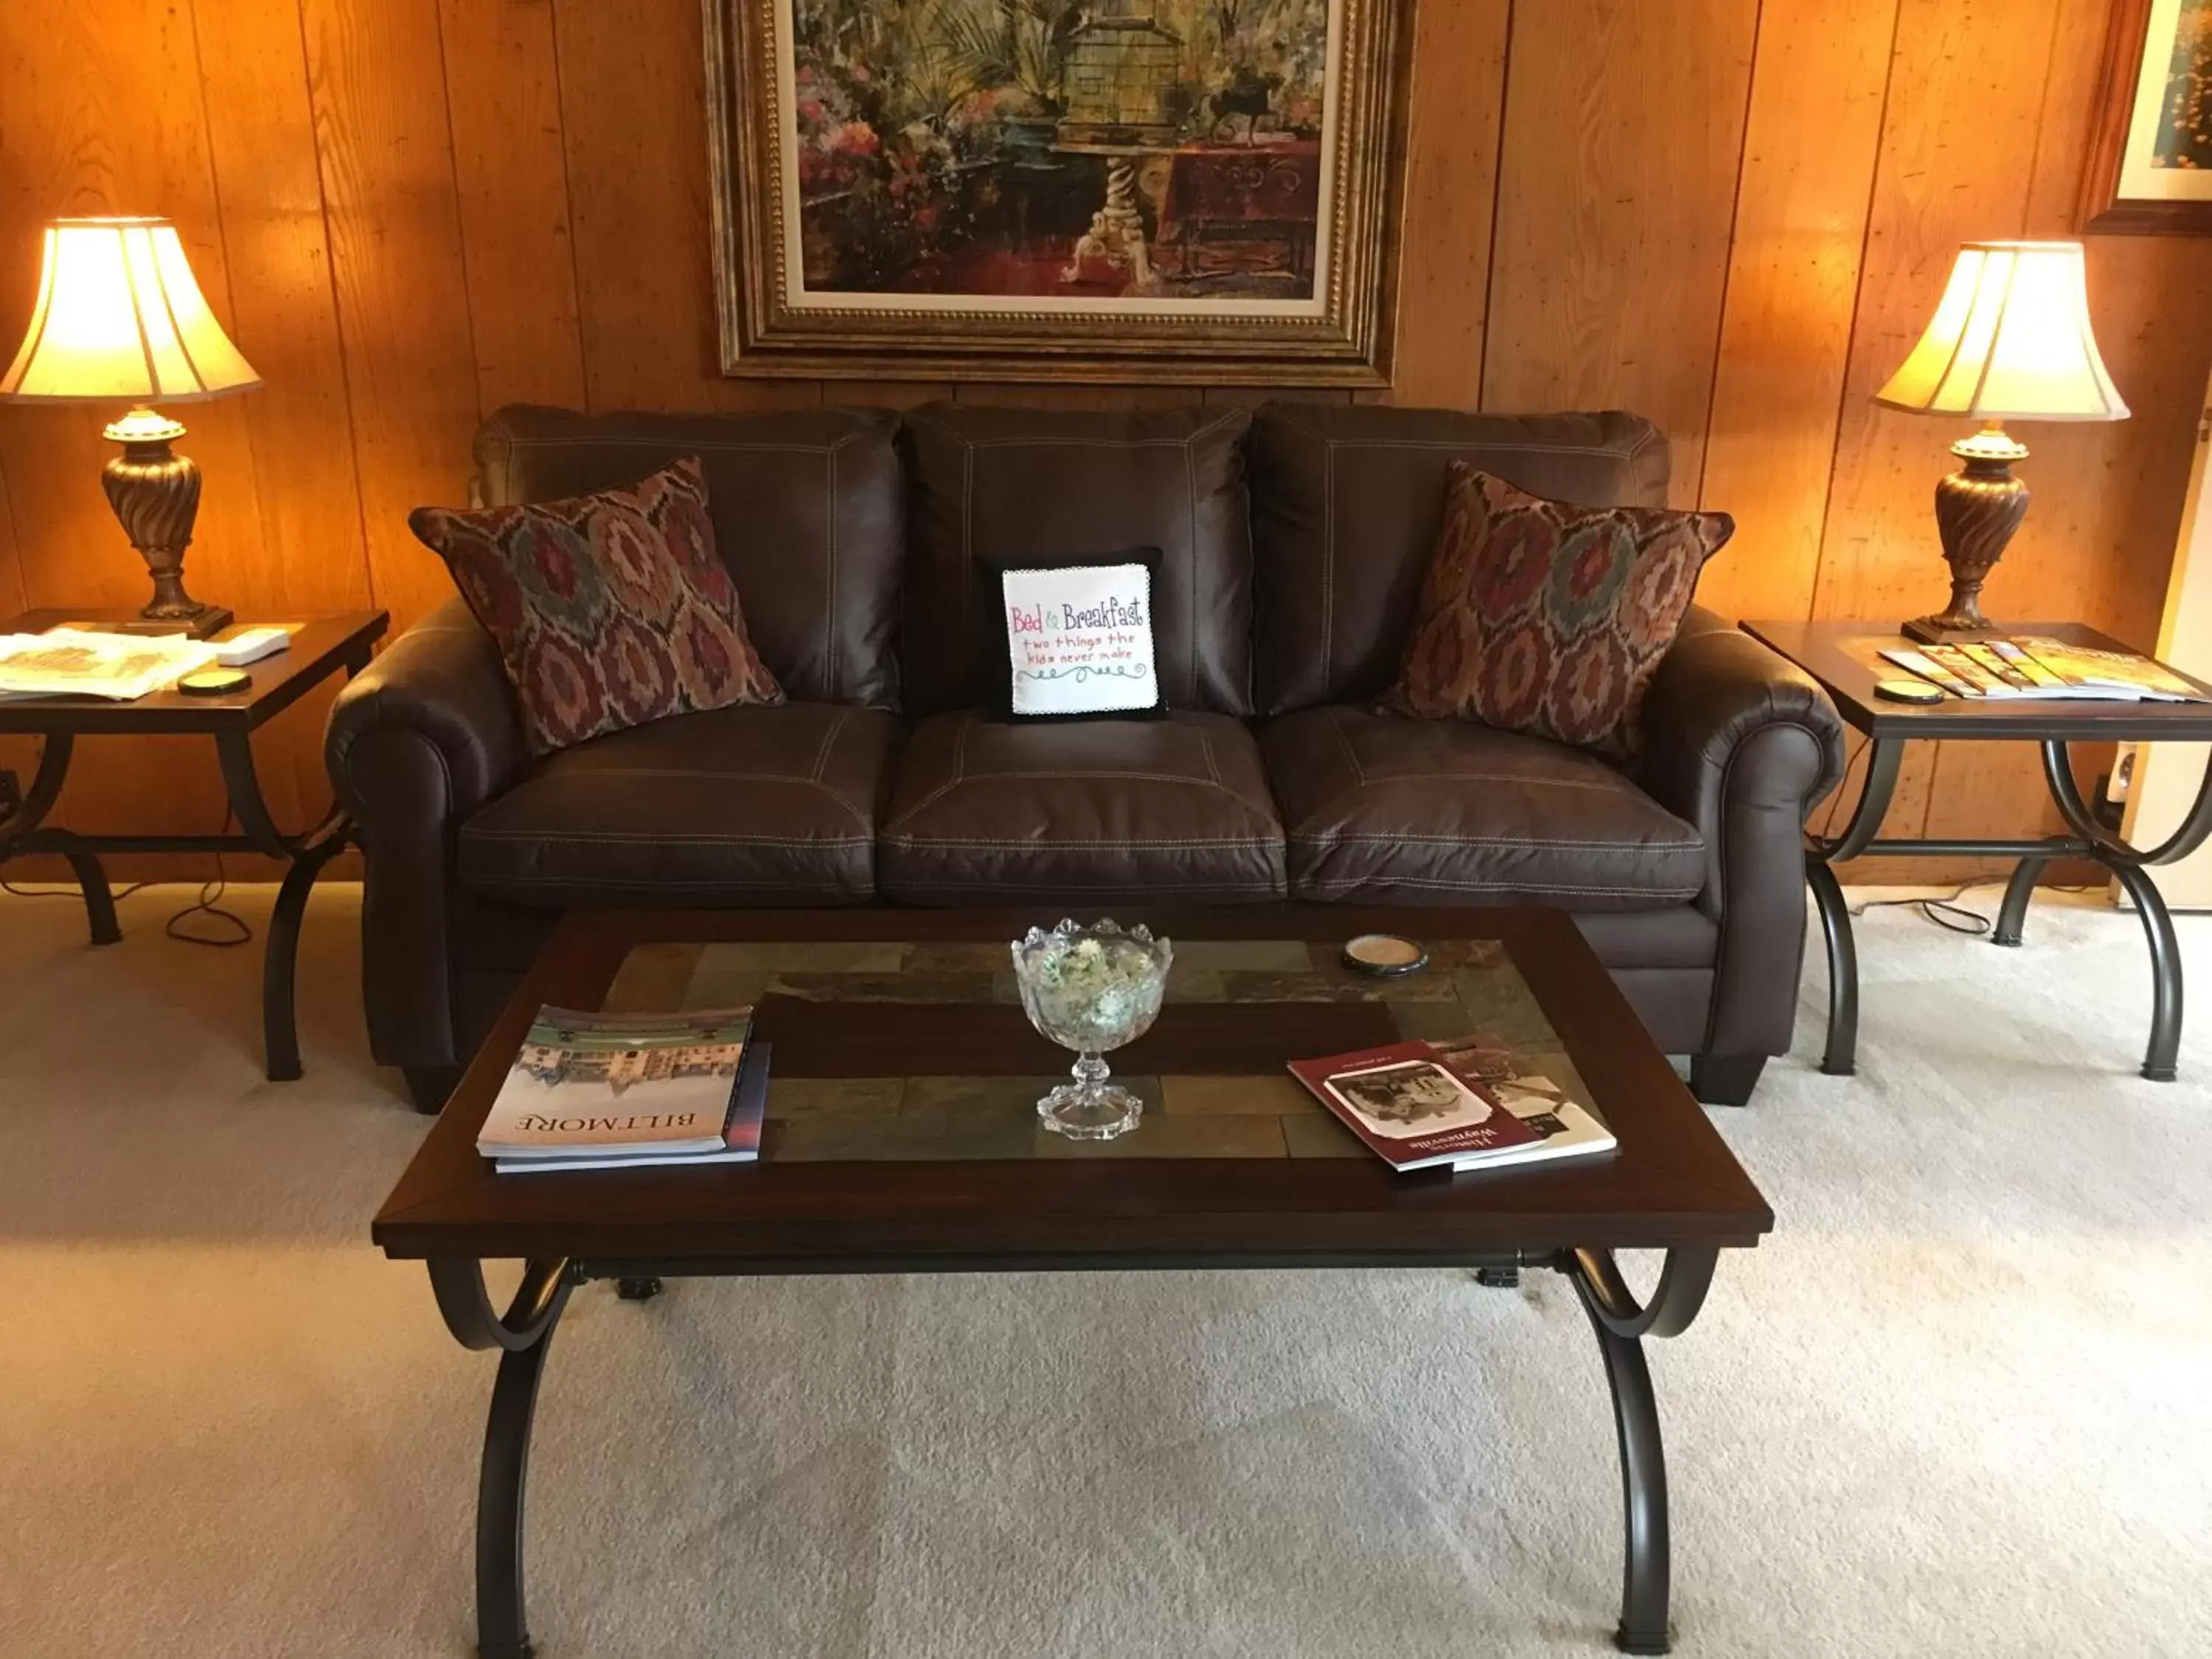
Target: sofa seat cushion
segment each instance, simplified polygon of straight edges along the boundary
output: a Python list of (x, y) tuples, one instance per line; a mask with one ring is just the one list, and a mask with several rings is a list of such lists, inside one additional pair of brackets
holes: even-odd
[(796, 702), (779, 707), (740, 707), (680, 716), (591, 741), (548, 757), (465, 823), (459, 836), (459, 865), (464, 884), (493, 896), (538, 906), (734, 906), (817, 905), (866, 901), (875, 896), (874, 847), (878, 812), (901, 723), (885, 712)]
[(1251, 733), (1236, 719), (1180, 710), (1159, 720), (1005, 725), (958, 710), (929, 718), (915, 729), (901, 757), (878, 850), (878, 884), (888, 897), (915, 903), (1253, 902), (1282, 898), (1286, 891), (1284, 839)]
[(1300, 899), (1401, 904), (1546, 902), (1571, 910), (1641, 909), (1680, 904), (1701, 892), (1707, 866), (1702, 837), (1597, 757), (1548, 741), (1456, 721), (1411, 721), (1333, 704), (1282, 718), (1262, 729), (1259, 742), (1286, 829), (1291, 893)]

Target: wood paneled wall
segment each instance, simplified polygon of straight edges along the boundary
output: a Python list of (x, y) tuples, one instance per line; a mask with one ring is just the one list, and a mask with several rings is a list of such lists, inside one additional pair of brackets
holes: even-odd
[[(160, 212), (176, 218), (210, 299), (268, 383), (258, 394), (185, 410), (207, 483), (192, 586), (246, 610), (386, 606), (402, 627), (450, 591), (441, 568), (405, 531), (407, 507), (462, 498), (471, 431), (484, 412), (518, 398), (590, 407), (744, 408), (821, 401), (1178, 399), (1180, 391), (734, 381), (715, 373), (696, 0), (10, 0), (0, 9), (0, 328), (11, 345), (31, 302), (39, 222), (61, 212)], [(1733, 511), (1740, 532), (1706, 578), (1706, 600), (1735, 615), (1900, 617), (1942, 597), (1929, 501), (1951, 428), (1874, 407), (1869, 396), (1917, 334), (1962, 239), (2065, 234), (2088, 126), (2107, 0), (1423, 0), (1416, 48), (1397, 400), (1514, 410), (1624, 404), (1661, 421), (1674, 441), (1676, 499)], [(2027, 428), (2036, 507), (1992, 587), (2003, 615), (2082, 617), (2143, 647), (2153, 642), (2212, 343), (2212, 241), (2107, 238), (2091, 242), (2092, 303), (2100, 338), (2136, 418), (2118, 426)], [(144, 579), (98, 494), (100, 410), (0, 409), (0, 605), (138, 601)], [(85, 745), (61, 816), (79, 827), (211, 828), (222, 812), (210, 760), (173, 744)], [(2025, 832), (2045, 822), (2031, 754), (1955, 745), (1916, 756), (1894, 828)], [(322, 799), (319, 705), (288, 717), (264, 751), (280, 810), (303, 814)]]

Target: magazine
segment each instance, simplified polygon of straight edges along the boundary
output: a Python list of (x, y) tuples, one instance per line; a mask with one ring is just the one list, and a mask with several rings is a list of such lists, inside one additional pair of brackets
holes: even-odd
[(538, 1173), (649, 1167), (662, 1168), (757, 1162), (761, 1147), (772, 1043), (754, 1040), (746, 1045), (741, 1059), (728, 1117), (720, 1142), (707, 1152), (616, 1151), (597, 1148), (578, 1152), (498, 1157), (494, 1164), (499, 1174)]
[(751, 1010), (746, 1007), (668, 1014), (592, 1013), (547, 1006), (540, 1008), (477, 1138), (478, 1152), (500, 1160), (574, 1155), (703, 1154), (725, 1150), (741, 1061), (750, 1034)]
[(1536, 1144), (1539, 1138), (1480, 1085), (1471, 1084), (1439, 1063), (1434, 1050), (1426, 1042), (1413, 1041), (1320, 1059), (1291, 1062), (1291, 1073), (1370, 1149), (1395, 1169), (1406, 1171), (1443, 1164), (1459, 1167), (1469, 1158)]
[(1490, 1032), (1478, 1032), (1432, 1044), (1439, 1060), (1470, 1083), (1486, 1088), (1538, 1138), (1536, 1144), (1521, 1151), (1481, 1160), (1474, 1167), (1490, 1167), (1608, 1152), (1617, 1147), (1618, 1140), (1596, 1115), (1573, 1099), (1560, 1085), (1534, 1069), (1532, 1063)]
[(2212, 702), (2212, 694), (2160, 664), (2140, 654), (2070, 644), (2049, 636), (2023, 635), (2017, 638), (1879, 648), (1880, 658), (1964, 700), (2043, 700)]
[(86, 696), (131, 702), (216, 663), (219, 646), (173, 635), (134, 635), (55, 628), (43, 634), (0, 635), (0, 697), (11, 701), (48, 696)]

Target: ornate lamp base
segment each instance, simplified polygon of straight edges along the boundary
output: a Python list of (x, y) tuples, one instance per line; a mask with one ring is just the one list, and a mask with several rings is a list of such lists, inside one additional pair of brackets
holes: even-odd
[(1984, 583), (2024, 518), (2030, 499), (2027, 485), (2011, 474), (2012, 463), (2026, 458), (2028, 451), (2003, 431), (2001, 422), (1990, 422), (1979, 434), (1952, 445), (1952, 450), (1966, 465), (1938, 483), (1935, 495), (1940, 540), (1953, 576), (1950, 601), (1942, 611), (1904, 623), (1905, 635), (1925, 644), (1990, 638), (2002, 633), (1982, 614), (1978, 600)]
[(185, 553), (191, 541), (201, 489), (199, 469), (189, 457), (173, 453), (169, 446), (186, 430), (181, 424), (141, 406), (105, 428), (104, 436), (124, 446), (124, 452), (103, 468), (102, 487), (128, 537), (145, 561), (153, 579), (154, 596), (134, 621), (110, 625), (112, 631), (206, 638), (230, 625), (234, 617), (228, 608), (201, 604), (186, 593), (181, 580)]

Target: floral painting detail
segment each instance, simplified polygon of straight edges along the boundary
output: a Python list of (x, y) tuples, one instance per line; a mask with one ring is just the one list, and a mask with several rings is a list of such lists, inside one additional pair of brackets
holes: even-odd
[(811, 293), (1012, 297), (1311, 300), (1314, 295), (1330, 19), (1328, 0), (793, 0), (790, 120), (796, 163), (803, 285)]
[(750, 643), (734, 583), (715, 550), (703, 473), (696, 458), (686, 458), (631, 486), (568, 500), (481, 509), (418, 508), (408, 520), (416, 535), (447, 562), (462, 596), (496, 643), (516, 695), (530, 748), (539, 754), (670, 715), (738, 703), (781, 703), (783, 693)]
[(1590, 508), (1545, 500), (1460, 462), (1450, 468), (1444, 526), (1430, 568), (1400, 682), (1385, 702), (1392, 711), (1426, 718), (1462, 718), (1613, 754), (1627, 752), (1642, 697), (1689, 608), (1703, 564), (1724, 544), (1735, 527), (1727, 514), (1626, 507)]

